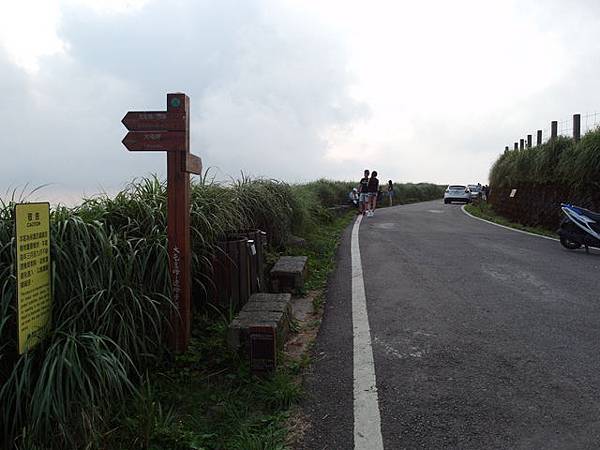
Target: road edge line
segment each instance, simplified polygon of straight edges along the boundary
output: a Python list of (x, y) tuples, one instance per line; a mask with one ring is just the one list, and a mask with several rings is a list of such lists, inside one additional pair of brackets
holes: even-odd
[(366, 298), (360, 250), (359, 235), (359, 229), (363, 216), (359, 214), (353, 226), (351, 237), (352, 287), (353, 358), (353, 392), (354, 414), (354, 450), (383, 450), (383, 445), (374, 360), (366, 303)]
[(462, 205), (461, 210), (468, 216), (474, 219), (482, 221), (505, 229), (524, 234), (537, 237), (555, 241), (560, 243), (559, 239), (530, 232), (513, 228), (508, 226), (503, 225), (475, 216), (468, 212), (465, 208), (466, 205)]

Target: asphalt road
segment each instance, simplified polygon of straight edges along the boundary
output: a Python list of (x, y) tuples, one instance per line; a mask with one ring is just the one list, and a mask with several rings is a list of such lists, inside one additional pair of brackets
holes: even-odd
[[(567, 251), (557, 242), (513, 232), (467, 217), (457, 205), (430, 202), (378, 210), (374, 218), (364, 218), (360, 228), (360, 246), (375, 366), (384, 449), (600, 449), (600, 251)], [(346, 231), (338, 253), (337, 269), (331, 277), (324, 318), (314, 351), (317, 359), (306, 381), (308, 395), (303, 405), (310, 424), (301, 449), (353, 450), (353, 372), (351, 294), (350, 226)]]

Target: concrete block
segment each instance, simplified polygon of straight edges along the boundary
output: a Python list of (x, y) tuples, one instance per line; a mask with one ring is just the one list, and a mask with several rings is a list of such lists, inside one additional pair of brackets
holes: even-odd
[(270, 271), (272, 289), (276, 292), (292, 292), (303, 287), (307, 274), (307, 256), (282, 256)]
[(230, 324), (227, 337), (229, 346), (235, 350), (249, 351), (249, 330), (253, 327), (271, 327), (275, 330), (278, 345), (282, 345), (287, 337), (289, 331), (290, 323), (292, 319), (291, 298), (291, 294), (276, 294), (258, 293), (252, 295), (247, 303)]

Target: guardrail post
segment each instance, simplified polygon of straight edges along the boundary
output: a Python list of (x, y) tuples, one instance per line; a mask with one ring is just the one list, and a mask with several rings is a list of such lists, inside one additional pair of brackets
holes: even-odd
[(555, 140), (557, 138), (558, 134), (558, 121), (552, 121), (551, 124), (551, 140)]
[(581, 115), (579, 114), (574, 114), (573, 117), (573, 138), (575, 142), (578, 142), (581, 138)]
[(537, 130), (537, 146), (543, 145), (542, 144), (542, 130)]

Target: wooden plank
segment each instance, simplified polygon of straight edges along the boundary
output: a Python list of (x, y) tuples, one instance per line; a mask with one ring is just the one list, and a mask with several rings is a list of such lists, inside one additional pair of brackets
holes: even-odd
[(187, 153), (186, 155), (185, 166), (183, 170), (185, 172), (198, 175), (202, 175), (202, 162), (201, 158), (195, 155)]
[(180, 169), (185, 157), (185, 152), (167, 152), (167, 229), (169, 262), (172, 287), (172, 298), (177, 310), (172, 312), (170, 318), (172, 330), (170, 338), (170, 346), (178, 353), (184, 352), (187, 348), (191, 334), (190, 322), (191, 318), (191, 253), (190, 230), (190, 175)]

